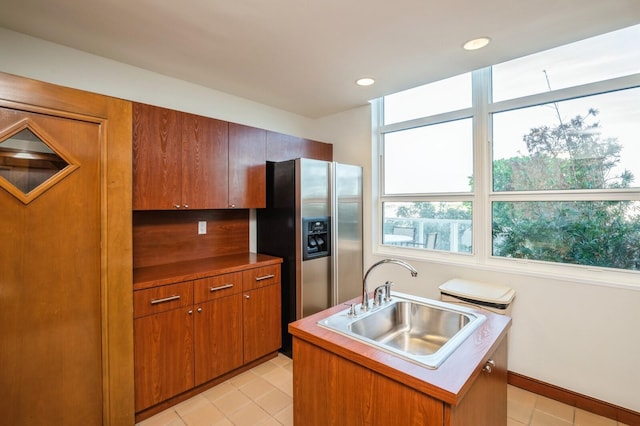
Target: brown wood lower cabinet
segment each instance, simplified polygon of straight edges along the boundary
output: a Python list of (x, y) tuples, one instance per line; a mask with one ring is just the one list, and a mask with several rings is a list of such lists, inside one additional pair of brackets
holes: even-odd
[(466, 426), (485, 425), (498, 426), (507, 424), (507, 368), (507, 339), (505, 338), (496, 350), (489, 356), (496, 364), (491, 372), (481, 372), (458, 404), (452, 405), (434, 396), (416, 390), (407, 385), (305, 341), (294, 336), (293, 352), (294, 356), (294, 423), (308, 426), (336, 424), (369, 425), (422, 425)]
[(172, 283), (134, 291), (135, 409), (139, 412), (213, 380), (279, 349), (281, 345), (280, 304), (280, 264), (215, 275), (178, 283)]
[(134, 319), (135, 353), (134, 361), (135, 369), (135, 404), (136, 410), (146, 408), (187, 390), (194, 386), (193, 366), (194, 358), (193, 343), (193, 316), (190, 307), (172, 310), (140, 318)]
[(243, 348), (242, 297), (240, 293), (201, 304), (197, 306), (195, 315), (194, 332), (195, 360), (195, 385), (199, 385), (241, 366), (243, 362)]

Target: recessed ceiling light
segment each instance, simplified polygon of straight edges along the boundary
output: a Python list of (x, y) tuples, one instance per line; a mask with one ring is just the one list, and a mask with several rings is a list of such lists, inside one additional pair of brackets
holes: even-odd
[(476, 50), (484, 47), (488, 45), (491, 41), (489, 37), (481, 37), (479, 38), (473, 39), (468, 41), (464, 43), (463, 48), (466, 50)]
[(356, 81), (356, 83), (357, 85), (362, 86), (369, 86), (374, 84), (375, 82), (376, 81), (372, 78), (361, 78)]

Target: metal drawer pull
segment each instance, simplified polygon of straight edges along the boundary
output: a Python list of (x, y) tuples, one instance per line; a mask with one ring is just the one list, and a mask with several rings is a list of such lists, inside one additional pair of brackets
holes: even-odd
[(231, 283), (216, 287), (212, 287), (210, 288), (210, 292), (213, 292), (225, 289), (230, 288), (234, 286), (235, 285)]
[(175, 296), (165, 297), (167, 298), (157, 299), (151, 300), (151, 305), (153, 305), (171, 301), (180, 299), (182, 297), (179, 295), (173, 295)]
[(276, 277), (275, 276), (274, 274), (270, 274), (265, 276), (257, 277), (255, 279), (256, 281), (260, 281), (272, 278)]

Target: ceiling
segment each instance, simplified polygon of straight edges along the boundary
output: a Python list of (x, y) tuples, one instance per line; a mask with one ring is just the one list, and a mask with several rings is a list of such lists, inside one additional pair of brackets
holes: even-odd
[[(482, 2), (462, 0), (128, 0), (0, 0), (0, 26), (121, 62), (204, 86), (315, 119), (366, 104), (370, 99), (583, 38), (640, 23), (640, 0), (490, 0)], [(478, 51), (468, 52), (460, 48), (465, 41), (480, 36), (490, 36), (493, 43)], [(369, 87), (355, 86), (355, 80), (364, 76), (376, 78), (376, 84)]]

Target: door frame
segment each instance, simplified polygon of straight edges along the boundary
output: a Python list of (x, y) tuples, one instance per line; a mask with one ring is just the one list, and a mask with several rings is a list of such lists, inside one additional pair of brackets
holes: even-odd
[(60, 86), (0, 72), (0, 106), (28, 111), (45, 113), (97, 123), (100, 127), (101, 173), (100, 180), (101, 194), (101, 311), (103, 398), (103, 425), (130, 425), (134, 423), (133, 325), (132, 278), (132, 124), (131, 102), (106, 96)]

